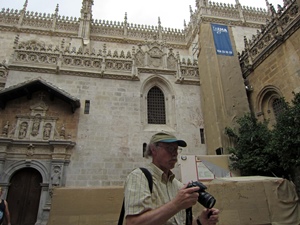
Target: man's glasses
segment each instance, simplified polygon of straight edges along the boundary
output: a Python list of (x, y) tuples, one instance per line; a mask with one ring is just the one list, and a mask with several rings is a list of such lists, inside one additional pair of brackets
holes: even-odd
[(170, 145), (167, 146), (163, 145), (165, 146), (161, 145), (158, 145), (157, 143), (157, 146), (162, 148), (166, 150), (168, 152), (172, 154), (177, 153), (181, 153), (182, 149), (174, 146), (168, 146)]

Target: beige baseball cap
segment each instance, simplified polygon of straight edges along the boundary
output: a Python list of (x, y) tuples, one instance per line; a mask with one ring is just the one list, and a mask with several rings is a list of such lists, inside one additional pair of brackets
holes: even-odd
[(178, 140), (174, 135), (164, 132), (160, 132), (155, 134), (151, 137), (150, 143), (155, 143), (159, 142), (168, 143), (172, 143), (177, 142), (178, 146), (182, 147), (186, 147), (187, 145), (187, 143), (183, 140)]

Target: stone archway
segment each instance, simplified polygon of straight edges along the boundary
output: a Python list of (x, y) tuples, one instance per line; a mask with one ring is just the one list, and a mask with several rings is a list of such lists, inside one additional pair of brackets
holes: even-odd
[(36, 223), (39, 209), (40, 200), (42, 189), (41, 185), (42, 181), (42, 177), (40, 173), (36, 169), (32, 168), (23, 168), (14, 173), (10, 181), (10, 187), (9, 187), (7, 199), (9, 206), (11, 217), (11, 224), (16, 225), (33, 225)]

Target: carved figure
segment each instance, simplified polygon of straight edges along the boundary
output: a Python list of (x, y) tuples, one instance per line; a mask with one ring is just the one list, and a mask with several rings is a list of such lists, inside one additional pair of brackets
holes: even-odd
[(8, 120), (3, 128), (2, 132), (2, 136), (7, 137), (8, 133), (9, 126), (9, 122)]
[(38, 116), (40, 115), (37, 115), (34, 120), (31, 134), (32, 136), (36, 136), (39, 132), (40, 122), (40, 118)]
[(20, 126), (19, 133), (19, 138), (22, 139), (26, 137), (28, 125), (27, 122), (22, 122)]
[(60, 186), (61, 174), (61, 170), (60, 166), (55, 166), (53, 169), (53, 173), (51, 177), (52, 182), (52, 186)]
[(50, 137), (52, 126), (50, 123), (48, 123), (44, 126), (43, 137), (45, 139), (49, 139)]
[(63, 124), (60, 131), (60, 137), (64, 139), (65, 137), (65, 125)]

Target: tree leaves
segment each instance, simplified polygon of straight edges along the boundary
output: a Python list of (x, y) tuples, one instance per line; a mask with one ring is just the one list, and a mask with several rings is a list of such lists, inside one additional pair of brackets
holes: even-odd
[(227, 150), (232, 154), (230, 158), (232, 162), (231, 168), (240, 170), (242, 175), (259, 175), (286, 176), (295, 168), (300, 166), (300, 93), (295, 94), (291, 104), (282, 99), (284, 111), (278, 116), (276, 125), (274, 126), (272, 130), (268, 129), (268, 123), (266, 122), (260, 123), (253, 114), (246, 114), (237, 120), (239, 127), (237, 131), (236, 131), (231, 128), (226, 127), (225, 132), (235, 143), (234, 147)]

